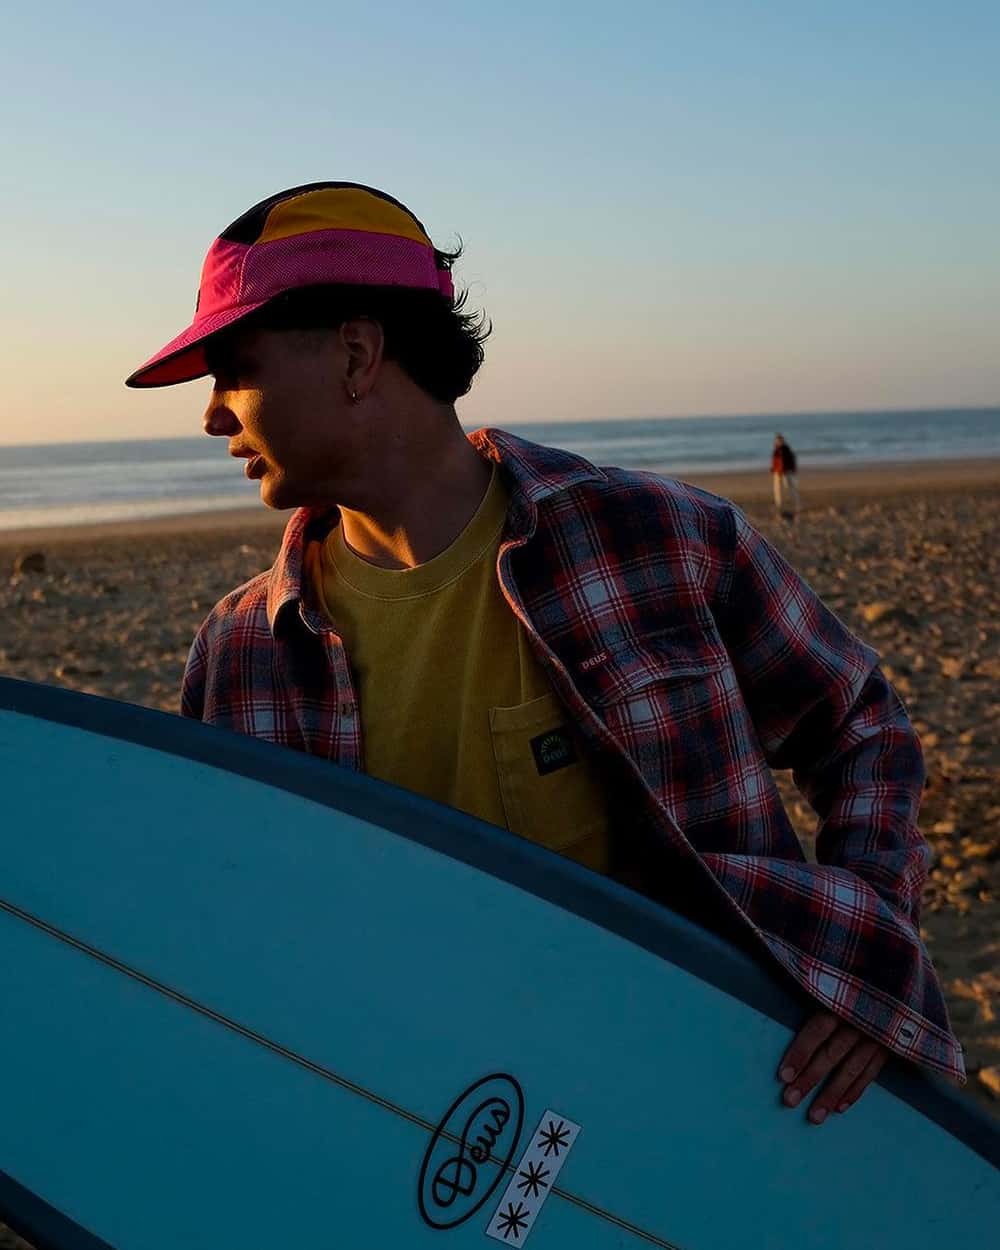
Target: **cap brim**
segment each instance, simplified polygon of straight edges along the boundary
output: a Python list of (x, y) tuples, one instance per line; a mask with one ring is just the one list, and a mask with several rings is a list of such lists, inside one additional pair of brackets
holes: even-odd
[(217, 313), (195, 321), (126, 379), (125, 385), (134, 388), (152, 388), (174, 385), (206, 376), (209, 372), (204, 353), (204, 345), (206, 340), (231, 326), (268, 302), (263, 300)]

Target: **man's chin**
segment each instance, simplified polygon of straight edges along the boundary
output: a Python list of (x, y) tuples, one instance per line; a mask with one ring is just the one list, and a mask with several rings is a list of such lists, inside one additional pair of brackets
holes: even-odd
[(307, 508), (317, 512), (325, 512), (342, 505), (324, 491), (319, 491), (313, 486), (296, 483), (283, 478), (274, 478), (270, 473), (260, 480), (260, 498), (262, 503), (270, 509), (282, 511), (292, 509)]
[(270, 472), (260, 480), (260, 499), (269, 508), (275, 510), (286, 510), (300, 506), (294, 490), (287, 481), (280, 478), (274, 478)]

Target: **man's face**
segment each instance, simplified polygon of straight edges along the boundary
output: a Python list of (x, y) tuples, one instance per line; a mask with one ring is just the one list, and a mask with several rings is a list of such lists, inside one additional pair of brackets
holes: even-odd
[(344, 381), (346, 354), (336, 331), (308, 334), (254, 329), (237, 331), (209, 345), (206, 355), (215, 383), (203, 420), (207, 434), (228, 437), (230, 454), (246, 458), (246, 475), (261, 482), (261, 499), (271, 508), (282, 509), (299, 506), (321, 507), (340, 501), (338, 486), (361, 468), (362, 423), (357, 410), (347, 397)]

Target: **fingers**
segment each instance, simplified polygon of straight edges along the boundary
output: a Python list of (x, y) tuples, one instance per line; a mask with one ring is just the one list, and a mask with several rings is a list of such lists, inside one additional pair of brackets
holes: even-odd
[(848, 1092), (858, 1086), (857, 1093), (858, 1097), (868, 1082), (863, 1079), (870, 1067), (874, 1067), (873, 1076), (877, 1074), (882, 1058), (878, 1044), (866, 1039), (858, 1042), (841, 1061), (813, 1102), (808, 1114), (810, 1121), (815, 1124), (823, 1123), (828, 1114), (846, 1104), (844, 1109), (851, 1104), (846, 1099)]
[(875, 1043), (868, 1043), (874, 1050), (874, 1054), (870, 1057), (862, 1072), (839, 1098), (836, 1103), (836, 1110), (840, 1113), (846, 1112), (861, 1095), (865, 1089), (878, 1075), (887, 1060), (888, 1055), (885, 1049)]
[(779, 1079), (787, 1084), (795, 1080), (799, 1073), (809, 1064), (818, 1048), (824, 1044), (841, 1025), (841, 1021), (830, 1012), (822, 1011), (813, 1014), (805, 1023), (788, 1048), (779, 1065)]
[(782, 1100), (790, 1107), (796, 1106), (811, 1089), (826, 1078), (850, 1053), (860, 1038), (859, 1032), (826, 1012), (811, 1018), (796, 1037), (782, 1061), (779, 1078), (787, 1083)]
[(788, 1107), (795, 1107), (816, 1087), (821, 1086), (809, 1109), (808, 1118), (814, 1124), (821, 1124), (831, 1112), (844, 1113), (859, 1098), (865, 1089), (878, 1075), (888, 1055), (885, 1048), (828, 1012), (822, 1010), (808, 1019), (785, 1052), (779, 1068), (779, 1078), (785, 1085), (783, 1100)]

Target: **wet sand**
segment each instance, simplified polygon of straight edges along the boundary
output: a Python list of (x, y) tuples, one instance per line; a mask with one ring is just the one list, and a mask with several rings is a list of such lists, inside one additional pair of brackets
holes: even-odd
[[(923, 930), (946, 990), (954, 1025), (966, 1048), (970, 1079), (965, 1093), (995, 1114), (1000, 1113), (1000, 515), (1000, 461), (989, 460), (807, 472), (798, 478), (804, 507), (794, 526), (774, 519), (767, 473), (703, 476), (695, 483), (737, 500), (846, 623), (880, 651), (885, 666), (922, 735), (930, 775), (920, 820), (936, 857), (925, 896)], [(262, 509), (79, 528), (0, 533), (0, 672), (174, 711), (184, 662), (194, 631), (219, 597), (271, 563), (285, 518)], [(799, 835), (811, 846), (814, 817), (784, 774), (778, 781)], [(15, 564), (33, 553), (43, 557), (44, 571), (16, 571)]]

